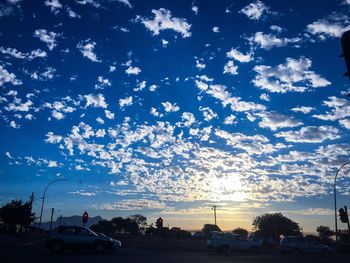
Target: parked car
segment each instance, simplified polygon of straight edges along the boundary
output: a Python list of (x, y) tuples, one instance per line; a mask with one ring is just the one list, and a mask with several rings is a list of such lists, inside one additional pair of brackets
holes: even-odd
[(46, 246), (54, 252), (60, 252), (66, 249), (92, 250), (94, 250), (99, 253), (106, 251), (110, 251), (118, 249), (121, 247), (121, 242), (101, 234), (97, 234), (90, 229), (85, 227), (73, 226), (61, 226), (49, 234), (46, 242)]
[(279, 249), (281, 253), (300, 253), (319, 254), (330, 255), (332, 252), (329, 246), (321, 244), (314, 240), (309, 239), (301, 236), (287, 236), (283, 238), (282, 238), (280, 242), (280, 246)]
[(114, 250), (119, 250), (121, 247), (122, 246), (121, 241), (117, 240), (105, 235), (106, 234), (100, 233), (96, 233), (100, 236), (110, 239), (113, 243), (114, 244), (113, 247)]
[(262, 244), (259, 240), (251, 240), (247, 238), (240, 235), (229, 233), (218, 232), (214, 232), (209, 235), (209, 239), (207, 241), (207, 248), (216, 250), (217, 253), (222, 254), (226, 254), (231, 251), (244, 251), (254, 253), (258, 252)]

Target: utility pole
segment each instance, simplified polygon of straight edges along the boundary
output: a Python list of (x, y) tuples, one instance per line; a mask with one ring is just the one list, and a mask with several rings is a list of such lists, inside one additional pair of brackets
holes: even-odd
[(30, 213), (32, 213), (32, 209), (34, 200), (34, 193), (33, 191), (30, 197)]
[(58, 179), (56, 180), (55, 180), (49, 183), (46, 187), (43, 193), (42, 202), (40, 215), (39, 222), (39, 232), (41, 232), (41, 228), (42, 216), (43, 212), (44, 204), (46, 193), (47, 190), (49, 186), (56, 182), (61, 181), (67, 181), (67, 179)]
[(34, 193), (33, 191), (30, 197), (30, 207), (32, 211), (32, 207), (34, 199)]
[(50, 226), (50, 232), (52, 229), (52, 224), (53, 218), (54, 208), (52, 208), (51, 213)]
[(344, 206), (344, 209), (347, 216), (347, 220), (348, 232), (350, 236), (350, 227), (348, 213), (347, 206)]
[(334, 194), (334, 210), (335, 224), (335, 228), (336, 242), (338, 242), (338, 232), (337, 215), (337, 201), (336, 196), (337, 198), (336, 191), (336, 182), (339, 171), (345, 166), (349, 164), (350, 164), (350, 161), (343, 163), (337, 171), (334, 180), (333, 190)]
[(216, 210), (217, 206), (215, 204), (213, 207), (214, 213), (214, 217), (215, 227), (217, 225), (216, 214)]

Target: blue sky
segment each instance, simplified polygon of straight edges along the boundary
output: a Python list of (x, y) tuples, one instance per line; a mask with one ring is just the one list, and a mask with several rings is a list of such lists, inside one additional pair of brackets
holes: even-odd
[[(240, 226), (250, 229), (252, 218), (263, 213), (280, 211), (300, 223), (305, 231), (314, 231), (319, 224), (333, 226), (333, 200), (332, 183), (337, 168), (349, 158), (350, 148), (349, 139), (350, 119), (349, 82), (342, 74), (346, 71), (344, 62), (339, 56), (341, 52), (340, 37), (350, 26), (349, 14), (350, 1), (194, 1), (78, 0), (74, 1), (52, 0), (43, 1), (7, 0), (0, 5), (0, 87), (1, 138), (0, 167), (1, 204), (17, 198), (26, 199), (33, 191), (37, 197), (33, 207), (39, 212), (42, 193), (47, 183), (60, 178), (69, 179), (49, 186), (44, 213), (44, 220), (48, 219), (51, 206), (57, 210), (55, 216), (81, 214), (87, 210), (91, 216), (100, 215), (106, 218), (142, 213), (152, 222), (160, 215), (165, 219), (165, 224), (176, 225), (188, 229), (199, 229), (204, 223), (213, 222), (211, 206), (218, 205), (218, 223), (224, 230)], [(346, 205), (349, 201), (349, 178), (339, 177), (339, 205)], [(342, 175), (349, 175), (349, 169), (343, 168)]]

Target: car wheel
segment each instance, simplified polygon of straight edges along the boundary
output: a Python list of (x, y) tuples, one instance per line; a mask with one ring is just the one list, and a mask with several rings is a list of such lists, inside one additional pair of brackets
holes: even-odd
[(60, 242), (57, 242), (53, 243), (51, 247), (51, 251), (54, 253), (59, 253), (63, 251), (63, 248), (61, 243)]
[(292, 252), (294, 253), (292, 254), (300, 254), (300, 250), (298, 248), (294, 248)]
[(95, 251), (100, 254), (104, 253), (105, 252), (105, 248), (103, 244), (99, 243), (98, 242), (95, 246)]
[(229, 251), (229, 247), (225, 245), (224, 245), (220, 247), (219, 250), (219, 254), (227, 254)]
[(257, 254), (259, 250), (259, 248), (255, 246), (254, 246), (250, 248), (249, 251), (251, 254)]

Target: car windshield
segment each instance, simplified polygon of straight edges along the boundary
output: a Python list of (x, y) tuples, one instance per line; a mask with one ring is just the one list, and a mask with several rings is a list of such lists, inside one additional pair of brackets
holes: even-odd
[(83, 228), (82, 231), (84, 230), (90, 233), (95, 236), (97, 236), (99, 235), (95, 233), (95, 232), (88, 228)]

